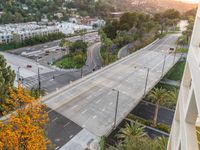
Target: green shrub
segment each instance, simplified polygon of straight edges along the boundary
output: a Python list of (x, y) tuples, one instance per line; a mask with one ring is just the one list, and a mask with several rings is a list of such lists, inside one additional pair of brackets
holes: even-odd
[(155, 127), (158, 129), (167, 133), (170, 133), (170, 127), (168, 125), (161, 123), (160, 123)]
[[(127, 118), (131, 120), (137, 121), (142, 124), (148, 126), (153, 126), (153, 121), (151, 120), (146, 120), (137, 116), (133, 114), (129, 114)], [(163, 131), (167, 133), (170, 133), (170, 127), (169, 126), (162, 123), (159, 123), (155, 128), (159, 130)]]

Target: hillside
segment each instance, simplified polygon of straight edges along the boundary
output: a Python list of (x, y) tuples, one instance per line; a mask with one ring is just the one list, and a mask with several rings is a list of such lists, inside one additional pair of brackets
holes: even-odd
[(164, 11), (164, 10), (173, 8), (181, 12), (182, 13), (192, 9), (198, 6), (195, 4), (191, 4), (178, 1), (174, 0), (142, 0), (144, 1), (138, 0), (130, 0), (131, 5), (132, 3), (132, 8), (143, 10), (151, 12), (155, 12), (155, 11), (159, 12), (160, 11)]

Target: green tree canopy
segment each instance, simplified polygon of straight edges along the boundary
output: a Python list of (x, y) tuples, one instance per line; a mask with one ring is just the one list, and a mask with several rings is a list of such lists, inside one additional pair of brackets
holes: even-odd
[(5, 101), (7, 97), (8, 99), (9, 89), (13, 87), (14, 82), (15, 78), (15, 74), (13, 70), (11, 70), (11, 67), (7, 65), (5, 58), (1, 55), (0, 56), (0, 112), (4, 111), (2, 109), (2, 105), (4, 105), (6, 101)]
[(83, 51), (85, 53), (87, 51), (87, 47), (88, 47), (86, 42), (84, 42), (81, 40), (77, 40), (77, 41), (69, 45), (71, 46), (69, 47), (70, 53), (73, 53), (79, 51)]

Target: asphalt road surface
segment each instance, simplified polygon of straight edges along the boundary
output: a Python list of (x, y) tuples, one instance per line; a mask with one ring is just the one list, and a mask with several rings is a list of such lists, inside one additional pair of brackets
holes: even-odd
[[(135, 115), (145, 119), (148, 120), (153, 120), (154, 115), (155, 111), (155, 105), (151, 103), (143, 101), (141, 101), (135, 108), (131, 113)], [(168, 109), (164, 107), (160, 106), (159, 112), (158, 115), (158, 123), (163, 123), (168, 125), (171, 126), (173, 121), (174, 111), (175, 110)]]
[(170, 70), (174, 64), (174, 58), (175, 58), (175, 62), (179, 60), (180, 56), (176, 54), (176, 58), (173, 54), (168, 53), (169, 48), (175, 47), (175, 43), (179, 35), (173, 35), (171, 34), (156, 42), (152, 45), (146, 47), (102, 69), (98, 71), (87, 76), (81, 80), (79, 80), (70, 85), (63, 88), (58, 91), (48, 95), (48, 96), (43, 98), (44, 102), (52, 109), (71, 120), (83, 128), (98, 136), (108, 135), (112, 131), (115, 110), (117, 93), (111, 89), (114, 89), (120, 91), (119, 98), (119, 102), (117, 114), (117, 124), (121, 122), (128, 114), (139, 102), (143, 98), (147, 74), (147, 66), (150, 70), (147, 85), (146, 92), (145, 94), (149, 91), (160, 81), (162, 73), (163, 67), (164, 69), (163, 75), (168, 72), (169, 68)]
[[(60, 70), (56, 69), (56, 70), (46, 73), (44, 73), (40, 75), (41, 87), (48, 93), (50, 93), (68, 84), (72, 81), (74, 81), (80, 78), (81, 78), (81, 69), (62, 70)], [(83, 68), (82, 70), (82, 74), (83, 76), (87, 75), (93, 71), (93, 69), (98, 70), (102, 65), (101, 57), (100, 53), (100, 49), (101, 43), (99, 42), (90, 46), (88, 49), (87, 59), (86, 64)], [(38, 75), (34, 75), (26, 78), (24, 78), (23, 83), (24, 86), (28, 88), (35, 87), (39, 86), (38, 85)]]
[(92, 45), (88, 48), (87, 55), (86, 67), (87, 65), (91, 71), (92, 70), (95, 69), (96, 70), (100, 68), (101, 66), (102, 68), (102, 60), (100, 52), (101, 44), (101, 42), (97, 42), (99, 43), (96, 43)]
[[(39, 74), (38, 73), (38, 66), (40, 69), (40, 73), (42, 74), (46, 73), (51, 72), (54, 70), (48, 67), (43, 66), (32, 60), (24, 57), (18, 56), (13, 54), (0, 52), (0, 54), (4, 56), (4, 57), (7, 61), (8, 65), (10, 65), (12, 69), (17, 73), (15, 74), (18, 74), (18, 70), (19, 70), (19, 74), (23, 76), (23, 78), (25, 78)], [(31, 65), (31, 67), (27, 67), (27, 65)]]
[(47, 132), (47, 137), (49, 138), (53, 145), (53, 148), (51, 149), (58, 149), (68, 142), (70, 140), (78, 133), (82, 130), (82, 128), (70, 120), (56, 112), (52, 110), (49, 110), (48, 113), (49, 118), (49, 122), (46, 130)]

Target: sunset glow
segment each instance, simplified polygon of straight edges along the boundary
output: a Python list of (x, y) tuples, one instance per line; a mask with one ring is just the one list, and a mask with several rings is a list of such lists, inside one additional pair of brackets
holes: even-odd
[(181, 1), (189, 3), (198, 3), (200, 1), (198, 0), (178, 0)]

